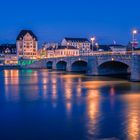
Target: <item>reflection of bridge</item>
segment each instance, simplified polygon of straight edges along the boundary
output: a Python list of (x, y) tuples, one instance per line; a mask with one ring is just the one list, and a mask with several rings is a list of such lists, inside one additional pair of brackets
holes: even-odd
[(27, 67), (34, 68), (38, 67), (41, 68), (45, 68), (57, 70), (63, 70), (71, 72), (86, 72), (86, 74), (91, 75), (106, 75), (123, 74), (127, 74), (131, 73), (131, 79), (134, 81), (140, 81), (140, 55), (138, 54), (133, 55), (131, 54), (107, 54), (99, 53), (101, 54), (96, 54), (88, 56), (78, 56), (53, 58), (49, 58), (41, 60)]

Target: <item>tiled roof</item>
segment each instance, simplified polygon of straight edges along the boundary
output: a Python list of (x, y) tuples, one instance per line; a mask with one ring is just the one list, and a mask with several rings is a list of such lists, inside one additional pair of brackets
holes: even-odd
[(86, 38), (67, 38), (66, 36), (65, 40), (67, 41), (76, 42), (88, 42), (90, 41)]
[(38, 40), (36, 35), (30, 30), (21, 30), (21, 31), (18, 36), (17, 39), (18, 40), (20, 40), (20, 38), (24, 39), (22, 38), (28, 33), (34, 38), (36, 39), (34, 40)]

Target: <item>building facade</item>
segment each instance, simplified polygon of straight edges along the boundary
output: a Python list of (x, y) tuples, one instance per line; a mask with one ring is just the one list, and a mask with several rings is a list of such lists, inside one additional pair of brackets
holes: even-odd
[(38, 50), (38, 57), (36, 58), (41, 59), (47, 58), (47, 47), (46, 43), (43, 43), (41, 48), (39, 49)]
[(18, 60), (17, 53), (16, 44), (1, 44), (0, 47), (0, 65), (14, 65), (18, 64)]
[(20, 60), (20, 58), (27, 59), (36, 59), (37, 57), (38, 45), (38, 41), (36, 35), (30, 30), (22, 30), (19, 34), (17, 38), (16, 44), (17, 48), (17, 55)]
[(49, 47), (57, 48), (59, 45), (59, 43), (53, 42), (49, 43), (44, 43), (46, 44), (46, 48), (51, 48)]
[(82, 54), (86, 54), (90, 52), (91, 52), (90, 45), (91, 47), (91, 44), (89, 40), (85, 38), (64, 38), (61, 43), (62, 46), (72, 46), (76, 48), (77, 49), (79, 49), (81, 55)]
[(76, 48), (72, 46), (59, 46), (56, 48), (53, 47), (47, 48), (47, 58), (58, 57), (64, 57), (75, 56), (79, 56), (79, 52), (80, 54), (79, 49)]
[(120, 45), (114, 44), (116, 45), (109, 45), (111, 51), (115, 53), (124, 53), (125, 54), (127, 50), (127, 46)]

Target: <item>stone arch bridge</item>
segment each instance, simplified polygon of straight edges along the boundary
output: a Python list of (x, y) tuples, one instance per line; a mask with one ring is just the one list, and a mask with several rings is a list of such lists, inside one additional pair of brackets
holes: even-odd
[(56, 70), (64, 70), (70, 72), (84, 72), (88, 75), (105, 75), (124, 74), (131, 74), (131, 80), (135, 81), (139, 81), (140, 79), (140, 55), (124, 54), (123, 55), (119, 54), (100, 54), (102, 55), (85, 56), (65, 57), (53, 58), (49, 58), (40, 60), (29, 66), (29, 67), (33, 67), (46, 68)]

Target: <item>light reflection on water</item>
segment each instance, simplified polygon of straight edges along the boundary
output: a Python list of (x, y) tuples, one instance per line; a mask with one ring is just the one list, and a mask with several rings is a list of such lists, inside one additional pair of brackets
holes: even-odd
[(126, 118), (127, 116), (126, 121), (126, 132), (128, 136), (127, 139), (130, 140), (138, 140), (140, 137), (140, 94), (138, 93), (133, 93), (133, 95), (128, 95), (126, 96), (125, 94), (124, 99), (124, 101), (128, 104), (127, 109), (128, 114), (127, 114)]
[(98, 128), (98, 119), (100, 116), (100, 111), (99, 113), (100, 107), (99, 105), (100, 101), (100, 96), (99, 96), (100, 94), (98, 90), (96, 90), (92, 89), (94, 90), (89, 90), (87, 93), (87, 119), (88, 117), (87, 127), (88, 133), (91, 135), (97, 135), (98, 131), (97, 132)]
[[(131, 83), (126, 80), (118, 78), (99, 77), (85, 76), (81, 74), (76, 74), (43, 70), (5, 70), (0, 72), (0, 80), (1, 84), (0, 89), (0, 115), (0, 125), (0, 132), (4, 131), (0, 137), (1, 138), (7, 137), (6, 138), (13, 137), (13, 139), (21, 138), (28, 139), (28, 135), (30, 135), (30, 139), (53, 139), (55, 140), (59, 138), (63, 139), (72, 140), (86, 140), (110, 138), (134, 140), (140, 139), (140, 118), (139, 120), (140, 112), (140, 83)], [(10, 134), (7, 136), (7, 132)]]

